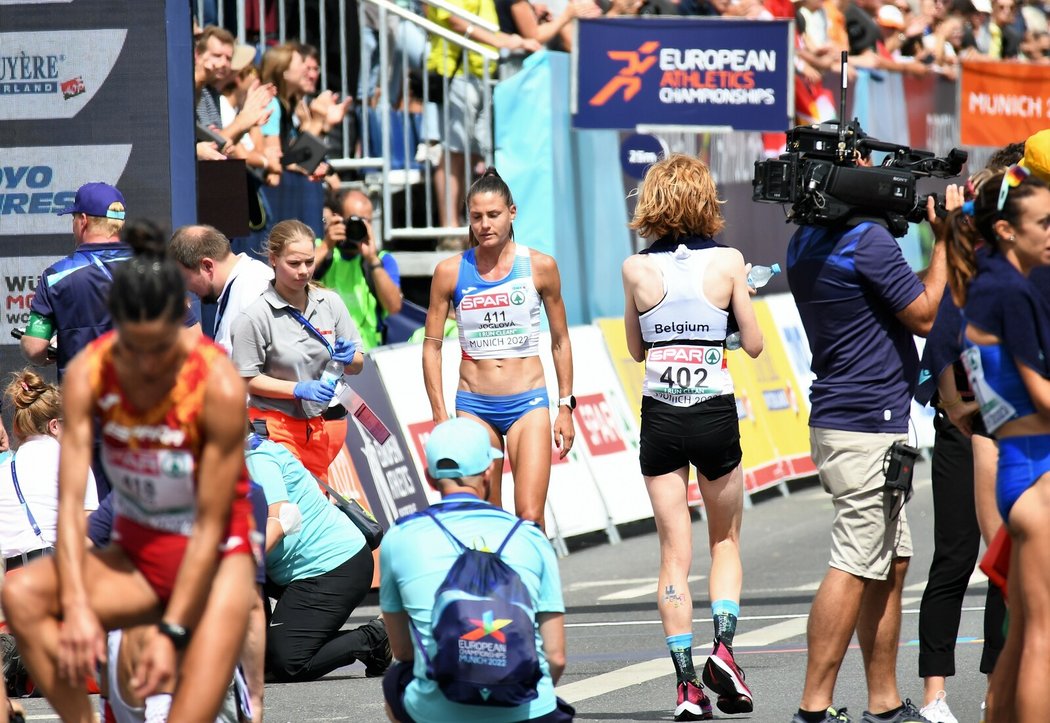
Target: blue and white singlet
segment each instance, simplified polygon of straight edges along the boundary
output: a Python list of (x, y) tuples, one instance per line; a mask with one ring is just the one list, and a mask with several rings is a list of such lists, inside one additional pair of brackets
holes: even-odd
[(529, 248), (517, 243), (513, 266), (509, 274), (501, 280), (489, 281), (482, 279), (476, 267), (475, 249), (469, 249), (463, 254), (453, 298), (463, 358), (470, 360), (537, 357), (540, 326), (540, 298), (533, 281)]

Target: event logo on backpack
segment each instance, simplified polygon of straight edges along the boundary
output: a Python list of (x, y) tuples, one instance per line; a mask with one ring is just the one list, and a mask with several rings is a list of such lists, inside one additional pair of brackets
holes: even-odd
[(423, 513), (439, 526), (460, 552), (437, 592), (431, 618), (434, 642), (432, 656), (413, 626), (413, 630), (427, 665), (427, 674), (449, 700), (462, 704), (510, 707), (521, 705), (537, 697), (536, 685), (542, 677), (536, 645), (535, 613), (529, 592), (517, 572), (500, 557), (502, 551), (523, 521), (518, 519), (496, 552), (469, 549), (442, 524), (430, 509)]

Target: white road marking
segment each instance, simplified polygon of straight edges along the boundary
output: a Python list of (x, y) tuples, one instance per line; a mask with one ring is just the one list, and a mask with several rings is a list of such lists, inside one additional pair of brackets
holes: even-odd
[[(654, 578), (644, 584), (604, 595), (600, 596), (597, 600), (600, 602), (635, 599), (641, 597), (650, 596), (657, 593), (657, 586), (658, 580)], [(706, 576), (700, 575), (688, 577), (690, 583), (705, 579)]]
[[(610, 621), (578, 623), (565, 623), (566, 628), (575, 627), (579, 628), (594, 627), (606, 627), (610, 626), (623, 627), (647, 625), (661, 625), (660, 619), (649, 620)], [(738, 618), (739, 621), (774, 620), (782, 620), (802, 618), (807, 618), (808, 614), (802, 613), (800, 614), (766, 615), (760, 616), (743, 616)], [(692, 620), (693, 623), (710, 625), (713, 621), (709, 618), (696, 618)]]
[(568, 588), (569, 591), (575, 591), (599, 587), (610, 587), (622, 585), (636, 585), (646, 583), (656, 584), (659, 578), (651, 577), (644, 578), (631, 578), (611, 579), (591, 581), (572, 583)]
[[(659, 658), (628, 666), (614, 671), (564, 685), (556, 689), (559, 696), (571, 704), (675, 673), (673, 666), (667, 655)], [(786, 620), (751, 632), (738, 635), (733, 643), (735, 648), (764, 646), (805, 633), (807, 620), (803, 617)], [(703, 653), (696, 658), (697, 665), (702, 665), (706, 657), (707, 647), (699, 646), (693, 650)]]
[(661, 677), (674, 674), (674, 668), (669, 656), (659, 658), (632, 665), (603, 674), (557, 687), (556, 689), (558, 696), (571, 704)]
[(748, 632), (736, 635), (733, 645), (734, 648), (751, 647), (763, 647), (787, 639), (793, 638), (805, 634), (808, 621), (808, 616), (786, 620)]

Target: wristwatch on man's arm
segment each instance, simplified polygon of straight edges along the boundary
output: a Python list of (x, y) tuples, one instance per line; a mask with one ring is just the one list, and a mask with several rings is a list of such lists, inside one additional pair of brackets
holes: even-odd
[(569, 396), (563, 397), (559, 399), (559, 407), (563, 406), (567, 406), (571, 412), (576, 409), (577, 405), (577, 401), (574, 395), (570, 394)]

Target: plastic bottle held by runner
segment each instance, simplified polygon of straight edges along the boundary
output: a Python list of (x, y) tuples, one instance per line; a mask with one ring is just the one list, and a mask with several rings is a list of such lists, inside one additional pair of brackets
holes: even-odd
[(724, 344), (726, 350), (735, 350), (741, 348), (742, 344), (741, 339), (741, 333), (737, 331), (726, 336)]
[(779, 264), (775, 263), (770, 266), (753, 266), (747, 276), (747, 282), (750, 287), (756, 290), (766, 285), (773, 276), (781, 272), (781, 268)]
[[(320, 381), (329, 383), (334, 386), (343, 375), (344, 368), (344, 364), (332, 358), (326, 365), (323, 372)], [(301, 403), (303, 411), (308, 417), (312, 418), (320, 415), (328, 408), (329, 404), (302, 399)]]

